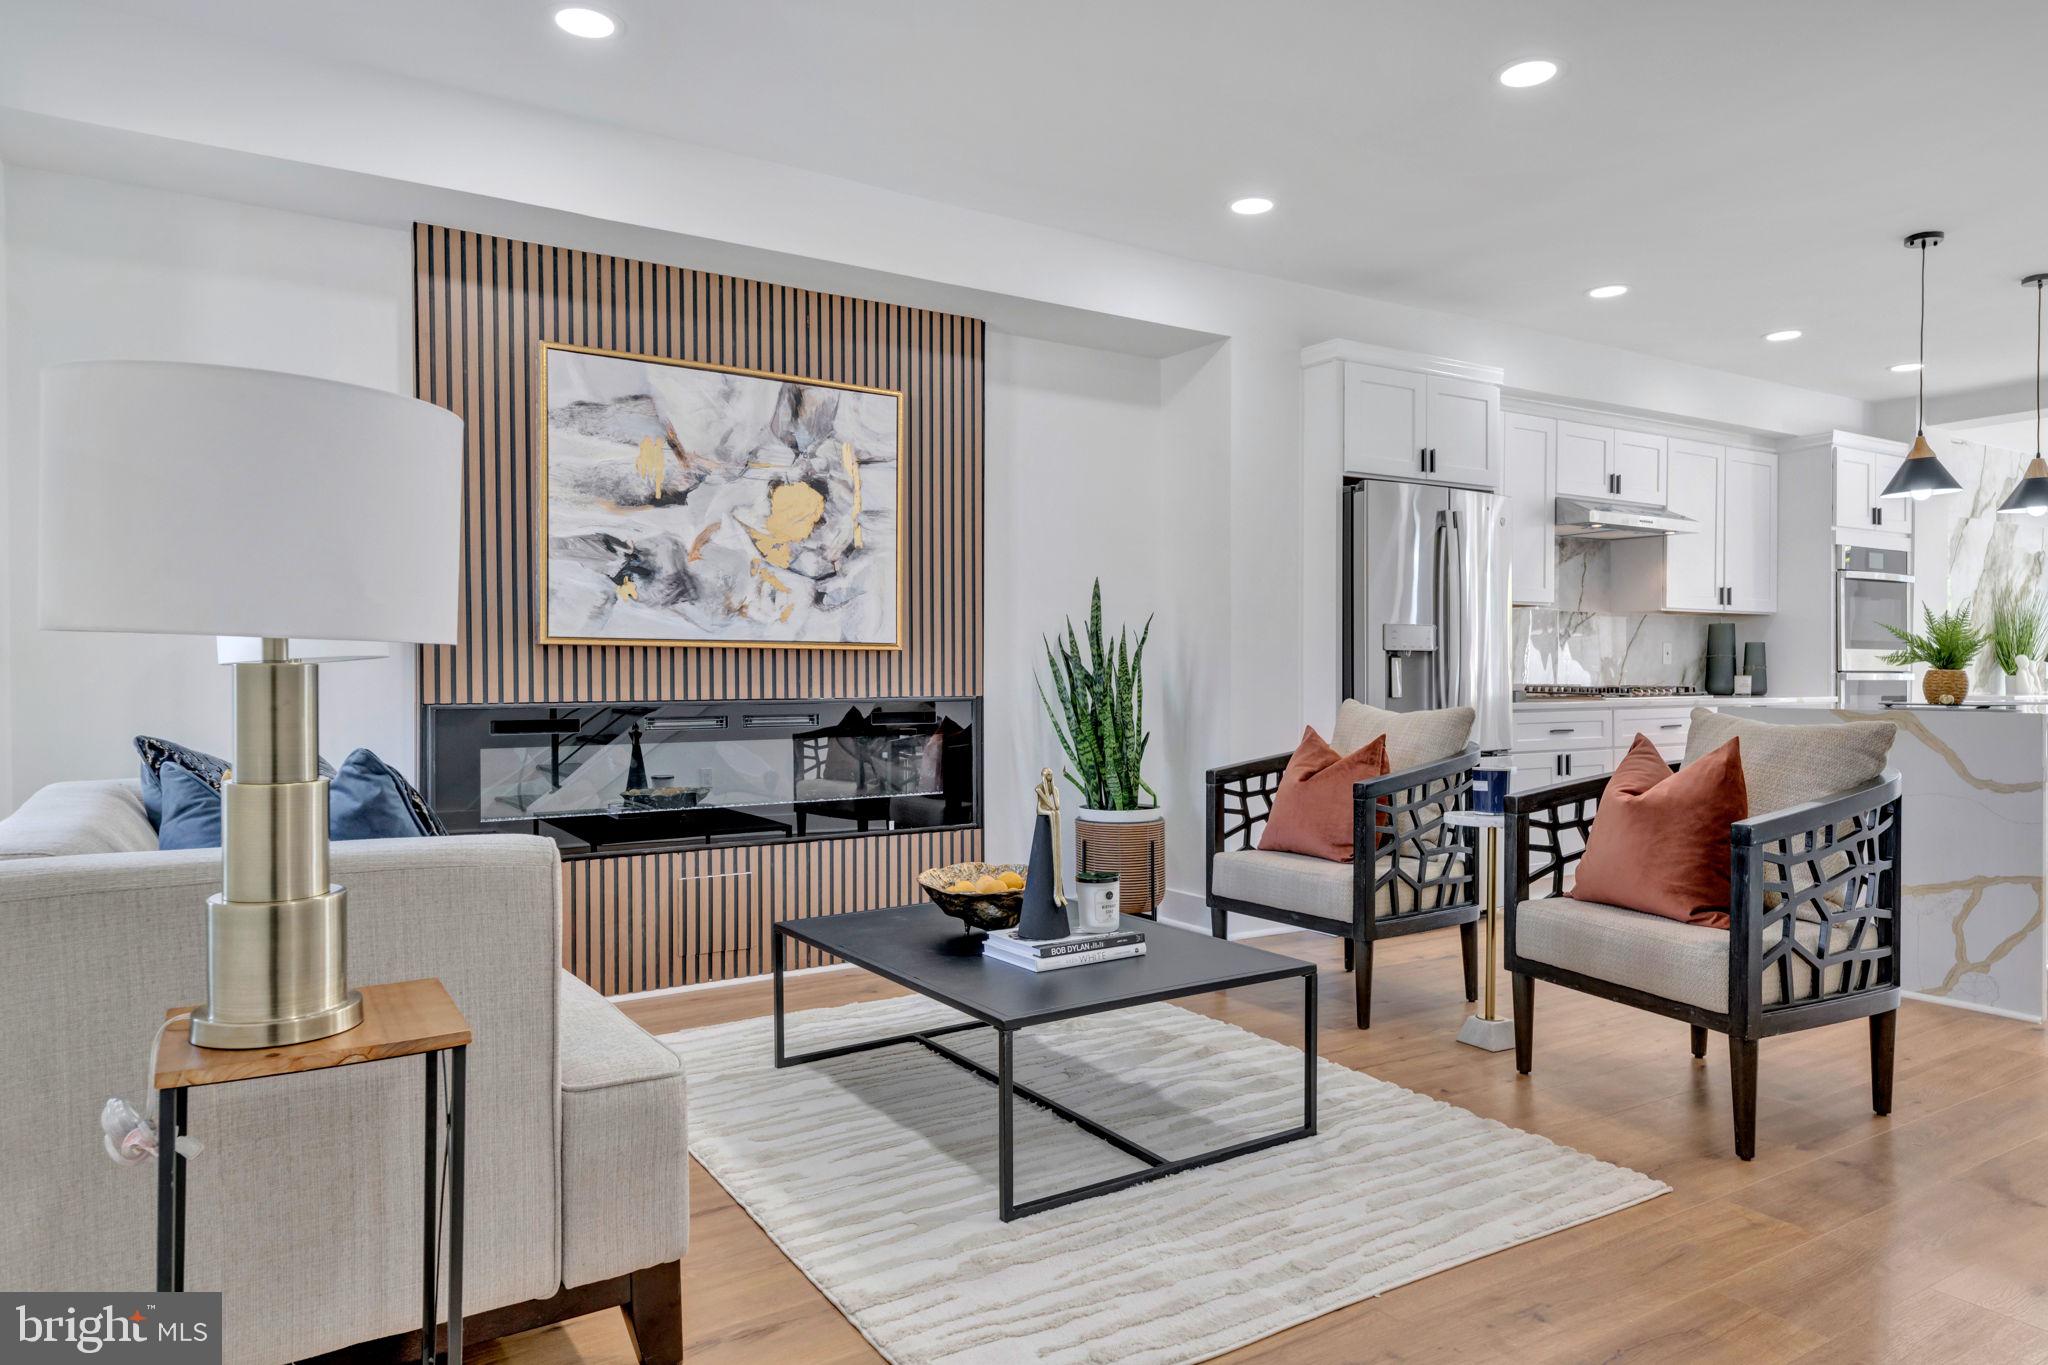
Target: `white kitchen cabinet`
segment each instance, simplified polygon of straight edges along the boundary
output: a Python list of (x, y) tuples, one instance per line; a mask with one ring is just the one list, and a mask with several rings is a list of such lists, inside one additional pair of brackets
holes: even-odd
[(1410, 478), (1427, 475), (1426, 438), (1428, 411), (1428, 375), (1364, 364), (1344, 364), (1344, 461), (1347, 472), (1360, 475)]
[(1722, 582), (1727, 586), (1726, 609), (1735, 612), (1762, 614), (1776, 612), (1778, 596), (1778, 455), (1774, 452), (1728, 446), (1725, 452), (1721, 524), (1722, 554)]
[(1488, 488), (1499, 487), (1501, 428), (1499, 386), (1457, 378), (1431, 375), (1427, 379), (1425, 443), (1429, 452), (1427, 476), (1439, 481)]
[(1886, 498), (1880, 495), (1902, 463), (1902, 457), (1878, 451), (1838, 447), (1834, 450), (1835, 498), (1834, 524), (1844, 529), (1861, 532), (1873, 530), (1911, 534), (1914, 501), (1909, 498)]
[(1494, 368), (1345, 341), (1329, 341), (1304, 349), (1304, 441), (1313, 458), (1338, 460), (1349, 475), (1434, 482), (1493, 491), (1499, 489), (1502, 469), (1501, 371)]
[(1614, 431), (1610, 428), (1560, 419), (1557, 424), (1557, 459), (1556, 496), (1590, 499), (1606, 499), (1614, 496), (1612, 479)]
[(1667, 496), (1667, 474), (1668, 442), (1665, 436), (1615, 430), (1611, 465), (1614, 476), (1614, 497), (1627, 501), (1663, 506)]
[(1511, 597), (1514, 605), (1551, 605), (1555, 602), (1557, 556), (1553, 522), (1557, 464), (1556, 452), (1559, 423), (1556, 419), (1508, 413), (1503, 419), (1503, 488), (1508, 496), (1510, 525)]
[(1725, 577), (1723, 573), (1723, 511), (1725, 455), (1724, 447), (1674, 438), (1668, 442), (1668, 510), (1698, 522), (1696, 532), (1671, 534), (1665, 541), (1665, 610), (1718, 611), (1725, 607)]

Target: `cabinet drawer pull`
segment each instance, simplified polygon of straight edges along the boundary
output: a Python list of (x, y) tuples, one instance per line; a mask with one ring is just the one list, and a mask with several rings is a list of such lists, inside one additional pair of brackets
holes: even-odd
[(1675, 730), (1685, 728), (1685, 723), (1679, 722), (1661, 724), (1659, 728), (1665, 730)]
[(1560, 728), (1551, 728), (1548, 732), (1552, 735), (1570, 735), (1576, 732), (1572, 727), (1562, 727)]

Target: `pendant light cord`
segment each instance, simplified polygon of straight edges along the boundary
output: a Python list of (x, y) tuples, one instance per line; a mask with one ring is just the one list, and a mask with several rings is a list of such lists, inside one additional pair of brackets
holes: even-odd
[(2042, 444), (2042, 370), (2043, 350), (2042, 344), (2043, 328), (2043, 288), (2048, 285), (2048, 279), (2036, 279), (2037, 298), (2037, 343), (2035, 375), (2036, 399), (2036, 458), (2040, 459), (2043, 453)]
[(1924, 434), (1926, 286), (1926, 266), (1928, 242), (1924, 240), (1919, 244), (1921, 253), (1918, 352), (1919, 368), (1917, 372), (1918, 388), (1916, 419), (1916, 428), (1919, 433)]

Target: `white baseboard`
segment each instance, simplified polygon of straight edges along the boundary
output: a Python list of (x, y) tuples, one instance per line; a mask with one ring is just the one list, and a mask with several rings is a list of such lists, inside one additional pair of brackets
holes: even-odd
[(2039, 1026), (2044, 1022), (2041, 1016), (1981, 1003), (1902, 989), (1901, 997), (1931, 1004), (2017, 1020)]
[[(645, 991), (606, 996), (613, 1003), (644, 1000), (772, 980), (772, 973), (764, 973), (747, 977), (688, 984)], [(785, 970), (785, 980), (822, 973), (848, 970), (853, 964), (841, 962), (816, 967)]]

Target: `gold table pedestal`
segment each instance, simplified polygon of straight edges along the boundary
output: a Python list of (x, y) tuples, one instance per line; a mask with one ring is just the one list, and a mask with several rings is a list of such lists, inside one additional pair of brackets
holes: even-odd
[(1483, 934), (1480, 1012), (1469, 1017), (1460, 1028), (1457, 1041), (1491, 1052), (1507, 1051), (1514, 1046), (1514, 1020), (1499, 1008), (1495, 971), (1500, 954), (1502, 913), (1499, 878), (1499, 846), (1504, 817), (1462, 810), (1447, 817), (1447, 825), (1475, 828), (1480, 832), (1481, 856), (1479, 874)]

